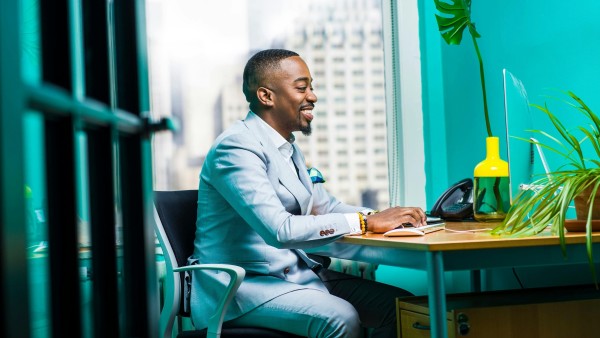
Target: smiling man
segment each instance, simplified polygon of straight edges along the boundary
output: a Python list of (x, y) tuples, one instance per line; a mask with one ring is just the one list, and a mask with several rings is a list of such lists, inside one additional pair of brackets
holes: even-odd
[[(243, 88), (250, 110), (245, 119), (237, 122), (219, 136), (208, 153), (200, 174), (197, 228), (194, 253), (190, 258), (190, 262), (235, 264), (244, 268), (247, 274), (226, 313), (224, 326), (262, 326), (309, 337), (361, 337), (368, 327), (372, 337), (396, 337), (395, 297), (411, 295), (408, 291), (388, 285), (329, 270), (321, 265), (326, 259), (307, 255), (302, 249), (320, 246), (334, 241), (345, 235), (360, 235), (369, 231), (382, 233), (406, 222), (419, 226), (426, 223), (426, 216), (420, 208), (394, 207), (378, 212), (363, 207), (348, 205), (328, 194), (321, 182), (311, 180), (302, 153), (294, 143), (294, 131), (310, 134), (317, 97), (313, 91), (311, 74), (307, 65), (296, 52), (278, 49), (260, 51), (250, 58), (244, 69)], [(214, 309), (229, 280), (226, 274), (213, 271), (194, 271), (191, 300), (192, 319), (197, 329), (207, 327), (207, 314)]]

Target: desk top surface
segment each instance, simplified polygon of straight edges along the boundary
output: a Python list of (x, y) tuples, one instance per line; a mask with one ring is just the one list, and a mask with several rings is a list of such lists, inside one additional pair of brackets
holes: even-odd
[[(560, 245), (560, 239), (558, 235), (552, 235), (550, 228), (535, 236), (519, 237), (507, 235), (492, 235), (490, 230), (496, 227), (499, 223), (459, 222), (447, 222), (445, 230), (437, 231), (421, 236), (399, 237), (385, 237), (381, 234), (368, 233), (360, 236), (346, 236), (337, 242), (345, 244), (352, 244), (422, 251), (444, 251), (501, 248), (508, 248), (532, 246)], [(567, 244), (579, 244), (586, 243), (586, 232), (566, 232), (565, 239)], [(600, 244), (600, 232), (593, 232), (592, 241)]]

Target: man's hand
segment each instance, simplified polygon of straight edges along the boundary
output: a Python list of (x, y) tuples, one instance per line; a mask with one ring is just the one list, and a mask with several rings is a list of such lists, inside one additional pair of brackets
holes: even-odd
[(393, 229), (405, 223), (410, 223), (416, 227), (427, 225), (427, 217), (424, 211), (418, 207), (392, 207), (368, 216), (367, 218), (368, 230), (375, 233), (383, 233)]

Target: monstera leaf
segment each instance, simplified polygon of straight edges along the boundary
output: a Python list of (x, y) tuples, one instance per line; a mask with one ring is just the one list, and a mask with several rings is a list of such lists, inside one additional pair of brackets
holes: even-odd
[(438, 26), (444, 40), (450, 45), (459, 45), (461, 42), (464, 30), (468, 27), (471, 35), (475, 38), (479, 38), (480, 36), (475, 27), (474, 23), (471, 22), (470, 17), (471, 0), (455, 0), (450, 3), (438, 0), (434, 0), (436, 5), (437, 10), (446, 16), (436, 15)]
[(468, 27), (470, 32), (477, 56), (479, 62), (480, 76), (482, 91), (484, 114), (488, 136), (493, 136), (490, 123), (488, 109), (484, 70), (482, 57), (476, 39), (482, 36), (477, 31), (474, 24), (471, 20), (471, 0), (448, 0), (444, 1), (438, 0), (434, 0), (436, 8), (441, 14), (436, 14), (436, 18), (439, 30), (446, 43), (450, 45), (458, 45), (461, 43), (464, 30)]

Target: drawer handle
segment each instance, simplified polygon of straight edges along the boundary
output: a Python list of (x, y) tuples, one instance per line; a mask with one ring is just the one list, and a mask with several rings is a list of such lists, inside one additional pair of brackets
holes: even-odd
[(412, 327), (419, 330), (431, 330), (431, 327), (428, 325), (423, 325), (418, 322), (416, 322), (412, 324)]

